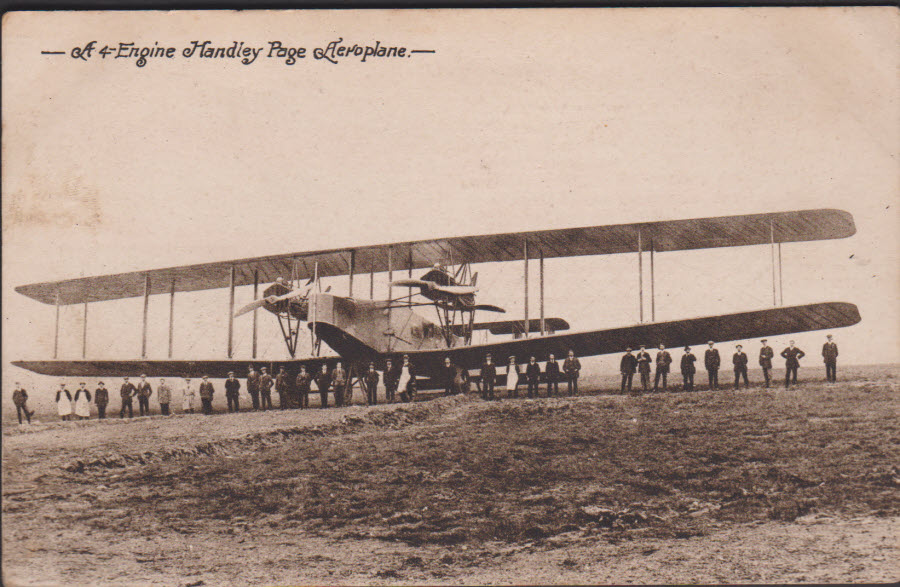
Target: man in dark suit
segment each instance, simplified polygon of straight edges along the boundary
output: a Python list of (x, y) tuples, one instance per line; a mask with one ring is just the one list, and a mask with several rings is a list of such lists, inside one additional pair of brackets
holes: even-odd
[(681, 358), (680, 365), (683, 381), (683, 391), (693, 391), (694, 377), (696, 370), (695, 362), (696, 358), (691, 351), (690, 347), (685, 347), (684, 354)]
[(271, 394), (271, 390), (274, 384), (274, 381), (270, 374), (267, 373), (267, 368), (262, 366), (259, 383), (261, 402), (261, 410), (272, 409)]
[(124, 418), (126, 410), (128, 411), (128, 417), (133, 418), (133, 398), (137, 393), (137, 388), (130, 382), (128, 377), (124, 377), (124, 381), (120, 389), (120, 395), (122, 404), (120, 411), (120, 418)]
[(252, 364), (249, 367), (247, 378), (247, 390), (251, 397), (252, 407), (255, 410), (259, 410), (260, 406), (260, 375), (254, 368)]
[(300, 370), (295, 382), (295, 388), (297, 395), (298, 404), (301, 409), (305, 409), (309, 407), (309, 395), (311, 387), (312, 375), (308, 373), (305, 365), (301, 365)]
[(328, 407), (328, 392), (331, 381), (331, 377), (328, 371), (327, 365), (326, 363), (322, 363), (320, 371), (316, 375), (315, 379), (320, 396), (320, 407), (324, 409)]
[(718, 390), (718, 372), (721, 362), (720, 356), (718, 350), (714, 348), (714, 341), (708, 341), (709, 348), (705, 351), (704, 361), (706, 369), (708, 372), (708, 380), (710, 390)]
[(759, 355), (759, 363), (763, 371), (765, 382), (765, 386), (766, 388), (770, 387), (770, 374), (772, 367), (772, 360), (774, 356), (774, 352), (772, 348), (767, 345), (767, 339), (761, 339), (762, 346)]
[(29, 411), (26, 404), (28, 397), (26, 390), (16, 381), (14, 391), (12, 396), (14, 405), (16, 406), (18, 422), (21, 426), (22, 422), (22, 414), (24, 413), (29, 424), (31, 423), (31, 418), (34, 413), (33, 411)]
[(106, 409), (109, 402), (109, 392), (102, 381), (99, 381), (98, 387), (95, 391), (94, 400), (98, 410), (98, 419), (106, 419)]
[(827, 337), (827, 342), (823, 345), (822, 354), (826, 369), (826, 378), (828, 382), (836, 382), (836, 363), (838, 355), (838, 346), (832, 341), (833, 337), (829, 334)]
[(742, 345), (738, 344), (736, 347), (736, 351), (733, 356), (734, 380), (734, 389), (737, 390), (740, 388), (740, 378), (743, 377), (745, 383), (745, 387), (749, 388), (748, 371), (747, 372), (748, 359), (747, 355), (742, 350)]
[(456, 370), (452, 363), (451, 359), (449, 357), (445, 357), (442, 375), (445, 389), (444, 396), (450, 396), (453, 392), (454, 381), (456, 376)]
[(235, 378), (233, 371), (228, 373), (228, 377), (225, 383), (225, 391), (228, 409), (229, 412), (239, 412), (239, 390), (241, 386), (239, 380)]
[(364, 378), (364, 380), (366, 391), (366, 400), (368, 406), (377, 405), (377, 387), (380, 377), (375, 368), (375, 364), (370, 362), (368, 370)]
[(482, 398), (486, 400), (491, 400), (495, 399), (494, 392), (494, 387), (496, 379), (496, 366), (492, 361), (492, 357), (490, 353), (488, 353), (485, 358), (485, 363), (481, 366), (480, 375), (482, 390)]
[(137, 389), (137, 394), (139, 406), (139, 415), (142, 416), (149, 415), (149, 399), (152, 394), (152, 387), (146, 380), (146, 375), (142, 374)]
[(396, 393), (399, 383), (399, 373), (395, 367), (391, 359), (387, 359), (383, 377), (383, 380), (386, 392), (386, 403), (392, 403), (396, 401)]
[(281, 366), (275, 380), (275, 389), (279, 396), (279, 405), (281, 410), (285, 410), (288, 406), (290, 390), (290, 381), (284, 367)]
[(656, 359), (656, 370), (654, 380), (654, 392), (658, 391), (659, 382), (662, 378), (662, 388), (664, 392), (667, 390), (667, 377), (672, 361), (670, 353), (665, 350), (665, 345), (660, 343)]
[(781, 352), (781, 356), (786, 359), (785, 389), (789, 387), (790, 383), (797, 384), (797, 379), (799, 364), (799, 360), (805, 356), (805, 352), (794, 346), (794, 341), (791, 340), (788, 347)]
[(578, 393), (578, 380), (581, 368), (580, 361), (576, 358), (573, 350), (568, 350), (568, 356), (563, 363), (563, 370), (567, 379), (568, 390), (569, 396), (576, 396)]
[(538, 397), (539, 381), (541, 373), (541, 369), (534, 356), (531, 356), (528, 364), (526, 368), (527, 396), (530, 398)]
[(555, 355), (551, 353), (545, 367), (545, 377), (547, 385), (547, 396), (559, 396), (559, 387), (558, 385), (560, 373), (560, 368), (558, 363), (555, 358)]
[(629, 346), (620, 361), (620, 372), (622, 377), (621, 384), (621, 391), (631, 393), (633, 377), (637, 369), (637, 358), (632, 354), (632, 350)]
[(201, 401), (203, 413), (210, 416), (212, 413), (212, 402), (214, 394), (214, 388), (212, 382), (208, 381), (208, 376), (204, 375), (199, 388), (199, 394)]
[(640, 345), (640, 348), (637, 354), (636, 358), (638, 366), (638, 371), (640, 375), (641, 383), (643, 392), (647, 392), (649, 388), (650, 376), (652, 359), (650, 354), (646, 350), (644, 345)]

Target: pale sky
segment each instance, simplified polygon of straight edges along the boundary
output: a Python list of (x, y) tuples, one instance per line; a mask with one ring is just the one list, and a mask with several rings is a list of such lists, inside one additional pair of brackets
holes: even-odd
[[(900, 345), (898, 235), (900, 116), (900, 16), (892, 7), (817, 8), (480, 10), (192, 13), (68, 13), (6, 14), (3, 25), (3, 386), (17, 379), (36, 390), (56, 383), (9, 366), (9, 360), (51, 358), (54, 308), (16, 294), (13, 287), (34, 282), (286, 252), (439, 237), (816, 208), (840, 208), (853, 214), (858, 233), (849, 239), (784, 245), (784, 304), (830, 301), (855, 302), (863, 318), (859, 325), (834, 331), (844, 364), (896, 362)], [(657, 255), (657, 321), (772, 307), (769, 248), (749, 247)], [(636, 254), (547, 261), (546, 315), (566, 318), (576, 331), (638, 322)], [(207, 38), (217, 44), (307, 46), (308, 56), (294, 65), (262, 57), (249, 66), (230, 60), (152, 60), (142, 69), (127, 59), (81, 61), (39, 52), (122, 42), (182, 48)], [(176, 296), (176, 357), (188, 359), (225, 358), (227, 290)], [(89, 306), (88, 358), (139, 358), (142, 301), (134, 299)], [(521, 263), (480, 265), (480, 301), (506, 306), (509, 319), (523, 315)], [(404, 59), (328, 62), (312, 59), (312, 49), (336, 40), (436, 50)], [(82, 307), (62, 309), (59, 358), (81, 358)], [(151, 298), (150, 358), (166, 358), (168, 297)], [(260, 345), (265, 359), (286, 357), (273, 315), (260, 313)], [(236, 320), (237, 358), (250, 357), (250, 319)], [(794, 336), (816, 365), (825, 331)], [(591, 369), (615, 370), (616, 356), (589, 362)], [(533, 263), (531, 316), (537, 316), (537, 263)], [(355, 294), (368, 297), (368, 278), (357, 278)], [(250, 301), (250, 288), (238, 289), (237, 304)], [(376, 295), (386, 294), (384, 275), (376, 277)], [(336, 293), (346, 293), (346, 279), (332, 279)], [(790, 337), (775, 337), (776, 348)]]

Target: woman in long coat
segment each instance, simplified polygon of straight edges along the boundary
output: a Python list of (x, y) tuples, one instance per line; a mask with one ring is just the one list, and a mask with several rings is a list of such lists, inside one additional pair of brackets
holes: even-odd
[(518, 397), (518, 392), (517, 388), (520, 378), (519, 366), (516, 364), (515, 357), (511, 356), (509, 359), (509, 363), (507, 369), (506, 387), (508, 395), (508, 397)]

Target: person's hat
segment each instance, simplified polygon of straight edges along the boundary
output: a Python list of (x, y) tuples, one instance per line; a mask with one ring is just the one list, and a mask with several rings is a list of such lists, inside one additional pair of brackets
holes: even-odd
[(141, 377), (144, 378), (146, 377), (146, 374), (141, 374)]
[(766, 343), (767, 341), (767, 339), (762, 339), (761, 341), (762, 343)]
[(492, 357), (491, 353), (487, 353), (486, 356), (487, 357)]
[(234, 371), (230, 371), (229, 370), (228, 375), (234, 375)]
[(375, 363), (374, 362), (370, 362), (369, 365), (371, 367), (375, 367)]
[(690, 351), (690, 347), (688, 347), (686, 346), (684, 350), (686, 351)]
[(708, 344), (715, 344), (715, 342), (711, 340), (710, 341), (709, 339)]
[(626, 352), (628, 352), (632, 351), (632, 348), (630, 347), (626, 347)]
[(828, 335), (827, 336), (828, 339), (832, 339), (834, 337), (830, 334)]
[(83, 386), (84, 384), (85, 386), (85, 381), (84, 383), (83, 381), (78, 384)]
[(104, 385), (104, 382), (101, 381), (97, 384), (100, 385)]
[(268, 369), (264, 366), (262, 367), (261, 368), (262, 371), (266, 371)]
[(742, 348), (742, 345), (738, 344), (737, 343), (736, 348)]

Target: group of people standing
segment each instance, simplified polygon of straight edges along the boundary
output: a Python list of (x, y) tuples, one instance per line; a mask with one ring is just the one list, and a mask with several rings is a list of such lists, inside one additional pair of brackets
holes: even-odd
[[(524, 370), (524, 377), (521, 369), (514, 356), (509, 357), (505, 377), (501, 378), (509, 398), (519, 398), (518, 386), (525, 382), (527, 397), (534, 398), (540, 395), (539, 387), (542, 379), (546, 384), (546, 397), (559, 396), (559, 381), (564, 380), (567, 384), (567, 392), (570, 397), (578, 394), (578, 381), (582, 364), (570, 349), (561, 369), (554, 354), (550, 353), (543, 372), (535, 357), (531, 356)], [(493, 362), (492, 354), (488, 353), (480, 369), (479, 376), (476, 380), (481, 398), (488, 400), (499, 399), (495, 394), (495, 387), (497, 380), (497, 366)], [(452, 369), (457, 372), (461, 371), (467, 374), (466, 370), (453, 367), (448, 357), (445, 361), (447, 393), (454, 389), (451, 384), (458, 385), (458, 380), (451, 380)]]
[[(323, 362), (316, 373), (309, 372), (303, 364), (293, 380), (282, 366), (274, 377), (262, 366), (258, 372), (251, 364), (245, 379), (253, 410), (273, 409), (272, 390), (279, 394), (279, 409), (308, 408), (314, 382), (319, 394), (321, 408), (328, 408), (328, 394), (333, 393), (335, 407), (349, 405), (352, 400), (352, 385), (348, 374), (339, 360), (332, 370)], [(568, 396), (577, 396), (581, 364), (570, 349), (561, 367), (552, 353), (543, 369), (533, 355), (522, 369), (514, 357), (509, 357), (505, 375), (498, 378), (498, 368), (488, 353), (475, 381), (481, 397), (486, 400), (498, 399), (499, 395), (494, 389), (498, 381), (505, 386), (507, 397), (519, 398), (519, 386), (524, 384), (528, 398), (540, 397), (540, 381), (546, 383), (546, 397), (559, 396), (559, 382), (566, 381)], [(58, 415), (63, 420), (91, 418), (91, 402), (96, 406), (99, 419), (105, 419), (111, 394), (101, 380), (92, 395), (82, 380), (73, 394), (63, 380), (55, 394)], [(413, 401), (416, 395), (416, 371), (407, 354), (400, 361), (386, 360), (383, 378), (386, 402)], [(620, 361), (621, 392), (632, 392), (634, 375), (639, 374), (642, 391), (649, 391), (653, 359), (643, 344), (635, 355), (630, 347)], [(133, 400), (137, 398), (139, 416), (150, 415), (150, 399), (155, 391), (144, 374), (136, 385), (125, 376), (120, 389), (120, 418), (134, 417)], [(198, 387), (187, 377), (181, 389), (181, 413), (194, 413), (198, 398), (203, 414), (211, 414), (215, 388), (207, 376), (203, 376)], [(468, 370), (455, 365), (448, 356), (443, 363), (444, 394), (468, 393), (471, 382)], [(673, 358), (662, 343), (655, 357), (655, 374), (652, 389), (666, 391)], [(806, 354), (791, 341), (780, 354), (785, 360), (785, 388), (796, 383), (800, 361)], [(714, 341), (710, 341), (703, 357), (710, 389), (717, 390), (721, 358)], [(377, 388), (381, 377), (374, 363), (370, 363), (366, 372), (359, 377), (368, 405), (377, 405)], [(684, 391), (693, 391), (697, 358), (686, 346), (679, 362)], [(748, 387), (748, 357), (739, 343), (732, 357), (735, 389), (740, 389), (741, 380)], [(838, 348), (829, 334), (822, 350), (827, 381), (835, 383)], [(240, 411), (240, 381), (230, 371), (224, 385), (229, 413)], [(771, 387), (774, 351), (762, 338), (758, 361), (763, 372), (765, 388)], [(24, 416), (30, 424), (34, 411), (27, 408), (28, 392), (16, 381), (13, 397), (20, 425)], [(174, 389), (164, 379), (160, 379), (156, 392), (161, 415), (170, 415)]]
[[(621, 384), (621, 392), (631, 392), (634, 373), (639, 373), (642, 390), (646, 392), (650, 387), (650, 376), (653, 359), (642, 344), (636, 356), (629, 347), (620, 362)], [(785, 360), (785, 388), (797, 383), (799, 362), (806, 354), (796, 346), (792, 339), (788, 346), (780, 354)], [(667, 379), (673, 359), (664, 344), (660, 344), (655, 359), (655, 373), (653, 391), (658, 391), (661, 385), (663, 391), (667, 391)], [(714, 341), (709, 341), (704, 357), (704, 363), (708, 376), (709, 390), (717, 390), (719, 386), (718, 375), (721, 365), (721, 358)], [(749, 387), (748, 368), (749, 359), (741, 344), (737, 344), (732, 359), (734, 378), (734, 389), (739, 389), (742, 379), (745, 387)], [(693, 391), (697, 359), (689, 347), (685, 347), (680, 363), (684, 391)], [(823, 345), (822, 354), (826, 368), (826, 379), (830, 382), (836, 382), (836, 366), (838, 351), (832, 335), (827, 335), (827, 342)], [(762, 339), (758, 360), (763, 372), (765, 388), (771, 387), (774, 351), (768, 344), (767, 339)]]

